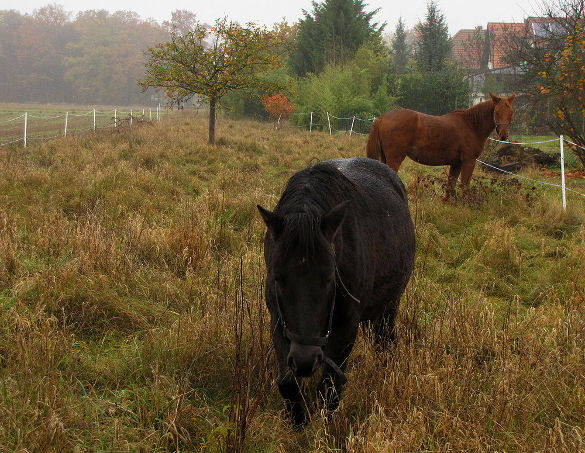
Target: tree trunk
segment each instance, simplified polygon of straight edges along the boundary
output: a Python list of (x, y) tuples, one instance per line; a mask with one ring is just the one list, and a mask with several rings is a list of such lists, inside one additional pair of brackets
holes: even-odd
[(211, 97), (209, 103), (210, 108), (209, 111), (209, 137), (208, 144), (215, 144), (215, 133), (216, 111), (216, 101), (215, 97)]

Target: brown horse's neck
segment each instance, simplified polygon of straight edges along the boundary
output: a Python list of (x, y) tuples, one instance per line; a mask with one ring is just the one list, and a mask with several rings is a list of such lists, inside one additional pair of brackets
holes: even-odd
[(493, 131), (495, 127), (494, 116), (494, 102), (490, 99), (479, 103), (465, 110), (461, 111), (461, 115), (469, 122), (480, 137), (487, 138)]

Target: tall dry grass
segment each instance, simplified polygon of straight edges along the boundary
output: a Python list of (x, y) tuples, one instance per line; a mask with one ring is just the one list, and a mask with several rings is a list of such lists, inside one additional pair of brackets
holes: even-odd
[(78, 137), (27, 148), (0, 150), (0, 451), (446, 451), (584, 451), (585, 426), (585, 285), (583, 279), (585, 249), (584, 202), (571, 198), (567, 214), (559, 206), (558, 194), (476, 174), (474, 204), (441, 204), (443, 170), (406, 163), (400, 173), (407, 186), (417, 235), (416, 269), (400, 308), (396, 347), (379, 353), (361, 335), (349, 360), (349, 382), (340, 406), (329, 421), (319, 410), (302, 433), (293, 432), (282, 416), (263, 294), (262, 224), (254, 205), (274, 206), (289, 176), (315, 159), (363, 156), (364, 138), (275, 129), (268, 123), (219, 121), (217, 146), (206, 145), (206, 123), (203, 117), (177, 116), (173, 122)]

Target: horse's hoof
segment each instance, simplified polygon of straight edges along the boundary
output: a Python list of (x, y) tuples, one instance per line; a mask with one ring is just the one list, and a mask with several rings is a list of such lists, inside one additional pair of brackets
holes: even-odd
[(291, 422), (292, 426), (295, 431), (299, 431), (303, 429), (308, 423), (310, 419), (309, 414), (303, 402), (288, 403), (285, 408), (285, 413)]

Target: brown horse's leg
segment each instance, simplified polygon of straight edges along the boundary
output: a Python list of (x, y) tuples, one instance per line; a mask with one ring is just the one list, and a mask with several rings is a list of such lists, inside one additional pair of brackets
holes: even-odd
[(471, 177), (476, 163), (475, 159), (466, 161), (462, 164), (461, 173), (461, 184), (464, 196), (469, 198), (470, 192), (469, 194), (470, 183)]
[(407, 155), (397, 156), (393, 156), (389, 157), (387, 154), (387, 165), (392, 168), (397, 173), (399, 169), (406, 156)]
[(451, 196), (455, 197), (455, 190), (456, 182), (458, 178), (462, 168), (461, 162), (456, 164), (452, 164), (449, 169), (449, 173), (448, 178), (446, 185), (445, 191), (445, 195), (443, 199), (444, 202), (448, 201)]

